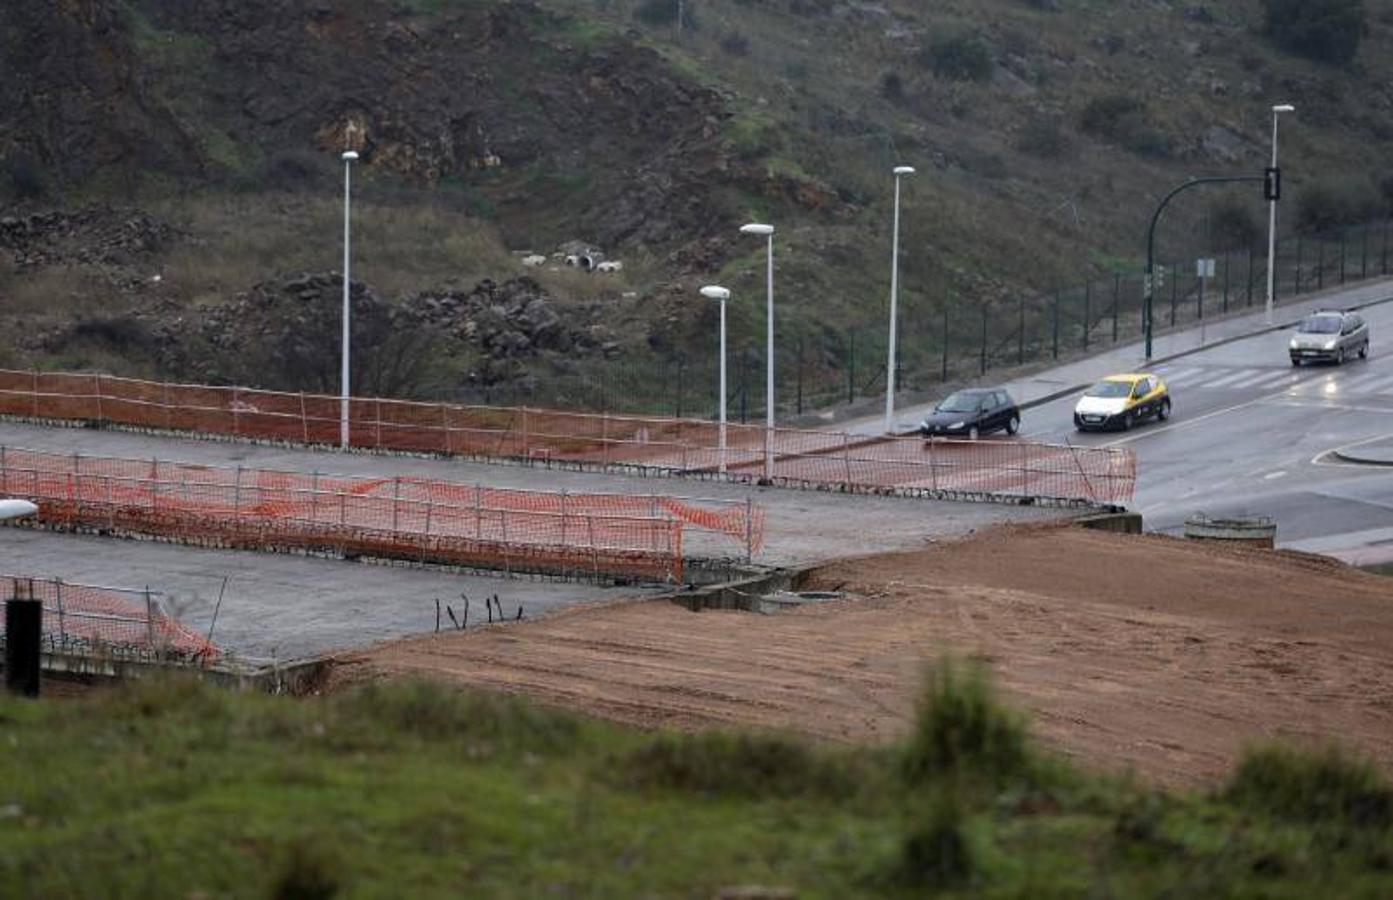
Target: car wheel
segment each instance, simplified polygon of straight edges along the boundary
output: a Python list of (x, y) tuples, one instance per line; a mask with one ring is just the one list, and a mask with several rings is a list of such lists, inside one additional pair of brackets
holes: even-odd
[(976, 442), (979, 438), (979, 429), (976, 425), (969, 427), (968, 434), (968, 440)]
[(1367, 340), (1361, 347), (1359, 354), (1360, 359), (1367, 359), (1369, 354), (1369, 346)]
[(1013, 415), (1008, 421), (1006, 426), (1006, 430), (1009, 435), (1014, 435), (1018, 432), (1020, 424), (1020, 420), (1018, 416)]
[(1336, 350), (1335, 361), (1336, 366), (1343, 365), (1346, 358), (1345, 349), (1341, 347)]
[(1291, 358), (1291, 366), (1300, 368), (1301, 361), (1297, 358)]
[(1121, 423), (1121, 430), (1126, 431), (1130, 430), (1134, 423), (1134, 418), (1133, 413), (1129, 411), (1122, 416)]
[(1156, 417), (1158, 421), (1163, 422), (1169, 418), (1171, 407), (1171, 403), (1169, 399), (1164, 399), (1158, 406)]

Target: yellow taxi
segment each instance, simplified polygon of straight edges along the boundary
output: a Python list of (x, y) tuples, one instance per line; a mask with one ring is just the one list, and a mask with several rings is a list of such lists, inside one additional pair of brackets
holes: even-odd
[(1167, 387), (1158, 376), (1148, 373), (1130, 373), (1107, 376), (1087, 390), (1076, 406), (1073, 417), (1075, 426), (1079, 431), (1114, 429), (1127, 430), (1140, 421), (1152, 417), (1161, 422), (1170, 416), (1172, 404)]

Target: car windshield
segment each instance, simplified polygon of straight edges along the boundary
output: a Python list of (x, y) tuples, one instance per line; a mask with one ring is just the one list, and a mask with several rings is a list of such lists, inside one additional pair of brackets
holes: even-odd
[(981, 407), (983, 397), (979, 394), (966, 392), (959, 392), (949, 396), (936, 407), (936, 411), (942, 412), (957, 413), (975, 412)]
[(1299, 326), (1300, 333), (1331, 334), (1339, 333), (1341, 327), (1341, 319), (1336, 316), (1311, 316), (1304, 319)]
[(1095, 385), (1087, 391), (1085, 396), (1107, 398), (1117, 398), (1129, 396), (1132, 387), (1130, 383), (1118, 381), (1103, 381)]

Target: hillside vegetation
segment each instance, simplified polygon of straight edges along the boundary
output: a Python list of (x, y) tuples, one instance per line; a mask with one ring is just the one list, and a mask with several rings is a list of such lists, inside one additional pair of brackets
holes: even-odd
[(1034, 749), (1020, 719), (997, 705), (981, 673), (946, 663), (929, 674), (915, 728), (899, 746), (877, 749), (815, 746), (796, 738), (761, 733), (647, 734), (606, 726), (515, 700), (416, 683), (370, 685), (308, 700), (234, 693), (185, 680), (137, 683), (79, 700), (37, 702), (0, 697), (10, 747), (0, 761), (0, 877), (23, 896), (261, 897), (456, 896), (848, 897), (993, 896), (1379, 897), (1393, 889), (1389, 843), (1393, 792), (1368, 765), (1334, 751), (1254, 750), (1225, 783), (1203, 793), (1176, 794), (1079, 773)]
[[(732, 346), (762, 342), (762, 245), (736, 231), (751, 219), (776, 223), (780, 360), (839, 384), (850, 359), (873, 371), (887, 310), (892, 165), (918, 167), (903, 189), (902, 349), (910, 368), (932, 368), (945, 314), (971, 328), (977, 307), (1139, 268), (1146, 222), (1159, 195), (1191, 174), (1257, 173), (1267, 162), (1271, 104), (1295, 104), (1283, 127), (1284, 230), (1318, 230), (1388, 218), (1393, 191), (1387, 151), (1393, 132), (1393, 10), (1353, 0), (1157, 3), (1140, 0), (989, 0), (936, 3), (821, 0), (684, 0), (680, 30), (676, 0), (411, 0), (300, 5), (244, 0), (189, 5), (150, 0), (66, 0), (53, 10), (13, 3), (0, 13), (0, 49), (17, 77), (0, 80), (0, 150), (10, 226), (0, 231), (0, 292), (8, 335), (0, 364), (81, 367), (226, 381), (247, 368), (220, 358), (238, 341), (207, 333), (203, 317), (232, 309), (256, 286), (340, 268), (342, 148), (356, 146), (354, 278), (393, 305), (527, 276), (570, 329), (599, 328), (594, 344), (615, 346), (591, 357), (480, 338), (463, 313), (402, 393), (445, 393), (566, 378), (582, 383), (617, 361), (646, 374), (678, 355), (710, 364), (715, 311), (694, 290), (716, 280), (733, 288)], [(1161, 238), (1163, 258), (1246, 249), (1265, 236), (1264, 206), (1254, 188), (1191, 194), (1168, 215)], [(618, 275), (586, 274), (558, 262), (526, 270), (522, 255), (590, 247), (625, 264)], [(149, 216), (159, 237), (92, 251), (93, 231), (120, 232), (134, 216)], [(299, 376), (262, 370), (279, 387)], [(59, 210), (58, 225), (25, 218)]]

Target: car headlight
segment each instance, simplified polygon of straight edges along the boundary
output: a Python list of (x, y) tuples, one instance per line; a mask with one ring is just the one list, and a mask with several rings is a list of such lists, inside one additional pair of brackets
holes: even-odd
[(1289, 342), (1289, 349), (1299, 349), (1299, 343), (1296, 338), (1292, 338)]
[(1325, 342), (1323, 346), (1323, 350), (1334, 350), (1338, 342), (1335, 338)]

